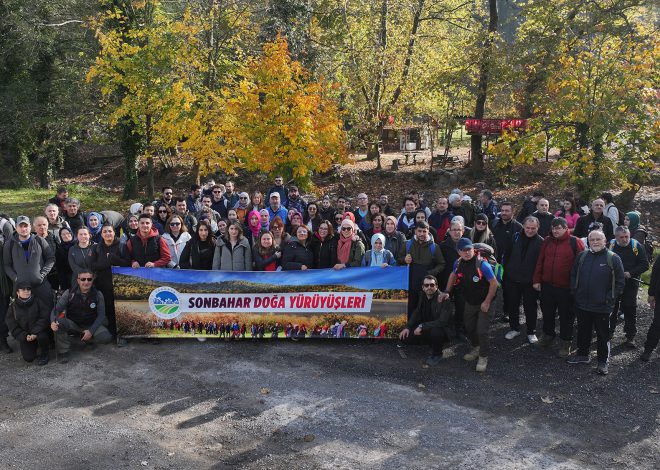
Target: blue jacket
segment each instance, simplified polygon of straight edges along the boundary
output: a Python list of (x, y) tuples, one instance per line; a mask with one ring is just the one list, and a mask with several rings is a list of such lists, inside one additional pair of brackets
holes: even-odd
[(273, 221), (275, 217), (280, 217), (280, 218), (285, 225), (288, 223), (287, 214), (288, 216), (288, 211), (285, 207), (281, 206), (279, 208), (276, 212), (273, 211), (269, 205), (266, 209), (269, 214), (270, 218), (270, 222), (272, 222)]
[(608, 249), (595, 253), (589, 250), (583, 252), (578, 255), (571, 271), (571, 291), (574, 295), (576, 307), (586, 311), (607, 314), (612, 312), (616, 298), (622, 294), (625, 284), (623, 264), (619, 256), (611, 252), (611, 269), (608, 262), (607, 256)]

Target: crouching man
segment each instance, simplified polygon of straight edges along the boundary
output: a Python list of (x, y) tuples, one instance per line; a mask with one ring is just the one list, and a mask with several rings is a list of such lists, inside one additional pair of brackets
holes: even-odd
[(439, 303), (437, 299), (439, 294), (437, 279), (433, 275), (428, 275), (423, 278), (422, 289), (424, 294), (420, 296), (416, 309), (412, 313), (405, 328), (401, 332), (399, 336), (401, 341), (408, 343), (430, 343), (432, 352), (425, 362), (428, 366), (435, 366), (442, 360), (443, 346), (449, 342), (450, 329), (453, 324), (452, 312), (448, 303)]
[(46, 365), (49, 360), (49, 339), (48, 326), (50, 309), (42, 300), (33, 295), (31, 283), (25, 281), (18, 281), (15, 300), (10, 304), (6, 318), (6, 324), (14, 339), (18, 342), (23, 359), (27, 362), (32, 362), (37, 359), (37, 365)]
[(51, 314), (51, 329), (55, 332), (56, 344), (60, 362), (66, 363), (69, 359), (69, 352), (71, 345), (71, 339), (70, 334), (79, 334), (82, 342), (87, 345), (93, 342), (105, 344), (111, 342), (112, 336), (106, 326), (105, 306), (102, 293), (93, 287), (94, 274), (90, 271), (85, 269), (78, 273), (77, 280), (77, 285), (64, 292)]

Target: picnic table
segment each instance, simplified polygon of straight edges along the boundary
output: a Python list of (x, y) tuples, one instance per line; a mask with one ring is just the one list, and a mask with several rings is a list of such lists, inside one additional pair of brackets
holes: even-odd
[(436, 155), (436, 160), (441, 167), (443, 167), (460, 163), (460, 158), (459, 160), (458, 156), (446, 154), (440, 154)]

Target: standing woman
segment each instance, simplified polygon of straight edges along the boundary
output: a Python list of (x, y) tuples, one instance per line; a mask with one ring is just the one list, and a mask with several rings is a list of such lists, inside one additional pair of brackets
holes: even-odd
[(246, 217), (248, 213), (252, 211), (250, 203), (249, 196), (247, 192), (239, 192), (239, 198), (238, 202), (234, 208), (236, 212), (236, 216), (241, 223), (247, 224)]
[(255, 271), (275, 271), (279, 268), (282, 255), (280, 248), (274, 245), (272, 232), (266, 231), (262, 231), (258, 236), (253, 247), (253, 255)]
[(265, 207), (263, 201), (263, 195), (260, 191), (256, 190), (251, 195), (250, 205), (249, 207), (250, 211), (260, 211), (266, 208)]
[(372, 249), (366, 251), (362, 259), (361, 266), (378, 267), (396, 266), (396, 260), (390, 251), (384, 248), (385, 238), (383, 234), (373, 234), (371, 241)]
[(261, 226), (260, 215), (257, 211), (252, 211), (247, 215), (246, 224), (246, 236), (250, 245), (250, 246), (254, 246), (259, 236), (261, 230)]
[(317, 232), (313, 235), (311, 243), (312, 251), (314, 255), (314, 262), (313, 267), (318, 269), (331, 268), (337, 264), (336, 254), (337, 256), (337, 238), (335, 231), (331, 222), (327, 220), (323, 220), (319, 226)]
[(311, 247), (311, 233), (305, 224), (297, 227), (296, 238), (288, 243), (285, 248), (282, 257), (282, 266), (283, 270), (305, 270), (313, 268), (314, 256)]
[(362, 231), (366, 233), (372, 226), (372, 221), (374, 216), (382, 213), (381, 207), (378, 202), (371, 202), (369, 205), (368, 211), (365, 217), (362, 218), (359, 223), (358, 226)]
[(260, 219), (261, 230), (266, 230), (267, 232), (270, 228), (270, 215), (266, 209), (262, 209), (259, 211)]
[(310, 202), (307, 207), (303, 220), (306, 225), (313, 233), (317, 231), (320, 224), (321, 224), (322, 220), (320, 215), (318, 206), (316, 202)]
[(108, 322), (108, 328), (113, 336), (117, 336), (113, 283), (112, 270), (112, 266), (122, 266), (127, 267), (131, 265), (131, 261), (125, 249), (125, 245), (121, 244), (117, 238), (113, 226), (109, 224), (104, 224), (100, 232), (102, 239), (100, 243), (94, 245), (92, 249), (91, 262), (91, 268), (95, 275), (95, 279), (94, 283), (96, 287), (103, 295), (105, 306), (105, 311)]
[(55, 254), (56, 258), (56, 270), (58, 275), (59, 285), (59, 290), (62, 291), (69, 289), (71, 287), (72, 271), (68, 259), (69, 251), (75, 244), (72, 231), (68, 226), (65, 226), (60, 229), (58, 234), (61, 242), (57, 245)]
[(202, 220), (197, 225), (195, 234), (185, 246), (179, 258), (179, 265), (181, 269), (210, 270), (212, 269), (216, 241), (212, 231), (210, 222), (207, 220)]
[(562, 217), (567, 220), (568, 227), (570, 232), (572, 232), (580, 216), (580, 213), (576, 205), (576, 202), (574, 198), (567, 198), (563, 203), (563, 207), (555, 213), (555, 217)]
[(337, 245), (337, 263), (333, 268), (337, 270), (349, 267), (356, 267), (360, 266), (365, 252), (364, 245), (355, 232), (355, 224), (349, 218), (342, 220), (339, 238)]
[(635, 211), (627, 212), (624, 219), (624, 226), (628, 227), (630, 234), (631, 239), (634, 239), (640, 243), (645, 244), (648, 236), (648, 232), (646, 228), (642, 225), (640, 225), (640, 213)]
[(404, 264), (404, 259), (406, 255), (406, 240), (404, 235), (397, 230), (397, 219), (393, 216), (388, 216), (385, 220), (385, 229), (383, 233), (385, 237), (385, 248), (391, 252), (397, 261), (398, 264)]
[(139, 222), (138, 215), (130, 214), (124, 224), (122, 228), (122, 234), (120, 238), (120, 242), (124, 244), (132, 237), (136, 235), (139, 227)]
[[(373, 235), (382, 233), (384, 232), (385, 218), (384, 214), (378, 214), (371, 216), (371, 227), (363, 232), (366, 236), (368, 241), (372, 241)], [(371, 248), (371, 245), (366, 247), (367, 249)]]
[(270, 230), (273, 234), (274, 243), (276, 246), (285, 247), (291, 238), (289, 234), (285, 232), (284, 227), (284, 223), (281, 218), (275, 217), (270, 223)]
[(102, 238), (101, 234), (103, 217), (100, 213), (96, 212), (90, 212), (87, 216), (87, 226), (89, 230), (90, 236), (90, 240), (94, 243), (100, 243)]
[(236, 221), (229, 224), (227, 231), (227, 239), (219, 238), (216, 242), (215, 252), (213, 258), (213, 270), (234, 271), (252, 271), (252, 251), (248, 241), (243, 235), (243, 231), (240, 222)]
[(495, 239), (488, 225), (488, 217), (484, 214), (478, 214), (475, 218), (475, 225), (469, 238), (475, 243), (483, 243), (488, 245), (492, 248), (494, 252), (494, 256), (497, 257), (497, 249)]
[(170, 206), (166, 204), (161, 204), (163, 205), (158, 206), (157, 210), (156, 223), (154, 223), (154, 227), (158, 229), (160, 235), (164, 234), (167, 226), (167, 222), (172, 214), (172, 210)]
[(301, 213), (297, 211), (293, 212), (295, 213), (289, 215), (289, 224), (288, 233), (293, 237), (295, 237), (297, 233), (297, 228), (303, 225), (303, 218)]
[(163, 237), (167, 244), (171, 255), (171, 259), (167, 266), (169, 268), (179, 268), (180, 256), (187, 243), (190, 241), (191, 237), (181, 216), (175, 214), (169, 218), (166, 224), (165, 233)]
[(71, 286), (76, 286), (78, 274), (83, 269), (91, 270), (91, 257), (93, 244), (90, 240), (90, 234), (89, 229), (85, 227), (78, 228), (77, 237), (77, 243), (70, 248), (68, 254), (68, 262), (72, 272), (71, 281)]

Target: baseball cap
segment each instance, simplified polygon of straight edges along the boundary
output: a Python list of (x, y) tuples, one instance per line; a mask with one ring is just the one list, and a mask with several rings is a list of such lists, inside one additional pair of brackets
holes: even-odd
[(24, 215), (20, 215), (22, 216), (18, 216), (16, 220), (16, 225), (25, 224), (30, 224), (30, 218)]
[(473, 244), (471, 240), (467, 238), (462, 238), (458, 241), (457, 246), (458, 251), (463, 251), (470, 248), (473, 248)]

